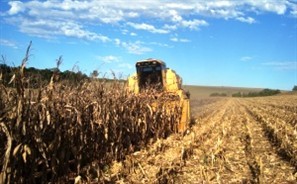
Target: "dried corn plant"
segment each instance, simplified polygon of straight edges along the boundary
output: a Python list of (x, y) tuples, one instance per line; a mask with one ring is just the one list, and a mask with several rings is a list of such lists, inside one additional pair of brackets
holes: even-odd
[(172, 96), (162, 95), (156, 99), (153, 94), (146, 96), (137, 96), (128, 92), (125, 83), (115, 80), (111, 82), (106, 80), (86, 82), (81, 82), (75, 86), (62, 83), (55, 82), (57, 73), (54, 73), (50, 83), (45, 87), (37, 89), (27, 89), (23, 86), (25, 81), (24, 68), (29, 57), (30, 45), (22, 64), (12, 80), (17, 88), (7, 88), (1, 82), (0, 99), (0, 183), (41, 183), (74, 181), (74, 177), (79, 175), (83, 177), (84, 167), (95, 161), (98, 166), (96, 177), (100, 177), (100, 173), (113, 161), (124, 159), (126, 155), (140, 149), (153, 140), (165, 137), (176, 130), (177, 124), (180, 117), (180, 108)]

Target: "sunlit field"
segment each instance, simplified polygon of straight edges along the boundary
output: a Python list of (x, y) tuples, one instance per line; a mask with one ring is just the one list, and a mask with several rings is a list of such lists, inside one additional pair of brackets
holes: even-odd
[[(55, 72), (49, 85), (35, 89), (24, 88), (24, 83), (26, 79), (23, 74), (23, 64), (11, 82), (16, 88), (6, 87), (1, 83), (0, 102), (1, 113), (0, 120), (0, 155), (1, 179), (2, 183), (46, 183), (50, 182), (121, 183), (269, 183), (296, 183), (297, 153), (297, 94), (292, 94), (252, 98), (212, 97), (198, 97), (192, 89), (191, 102), (192, 122), (185, 134), (177, 133), (177, 125), (180, 118), (180, 106), (167, 108), (166, 103), (171, 101), (173, 97), (164, 95), (156, 99), (153, 93), (139, 96), (131, 94), (127, 90), (124, 82), (115, 80), (112, 82), (92, 80), (83, 82), (73, 85), (63, 82), (55, 82)], [(158, 103), (158, 106), (152, 107), (152, 103)]]

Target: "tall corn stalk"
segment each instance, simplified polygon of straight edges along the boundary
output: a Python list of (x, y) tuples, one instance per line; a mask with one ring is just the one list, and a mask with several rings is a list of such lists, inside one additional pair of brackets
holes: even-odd
[[(43, 88), (35, 89), (25, 89), (24, 84), (25, 80), (24, 69), (29, 57), (31, 42), (21, 65), (15, 76), (16, 89), (5, 87), (1, 82), (0, 103), (1, 107), (0, 116), (0, 143), (0, 166), (1, 170), (0, 183), (42, 183), (73, 180), (73, 176), (82, 175), (84, 167), (94, 161), (99, 164), (98, 174), (112, 161), (124, 159), (126, 155), (142, 148), (149, 142), (158, 138), (163, 138), (175, 131), (180, 117), (180, 110), (179, 103), (173, 103), (177, 100), (169, 96), (163, 95), (156, 100), (154, 95), (138, 96), (128, 93), (125, 83), (115, 80), (111, 82), (94, 80), (90, 82), (83, 81), (76, 85), (71, 85), (55, 81), (57, 73), (54, 73), (49, 85)], [(58, 64), (62, 61), (59, 57)]]

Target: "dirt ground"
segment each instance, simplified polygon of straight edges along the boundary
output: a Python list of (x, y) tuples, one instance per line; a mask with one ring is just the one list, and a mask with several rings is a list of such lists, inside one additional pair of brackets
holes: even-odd
[(158, 140), (154, 143), (146, 148), (127, 156), (125, 160), (121, 162), (114, 162), (102, 175), (106, 182), (117, 183), (297, 183), (297, 95), (284, 95), (282, 96), (259, 98), (205, 98), (192, 100), (191, 104), (192, 108), (193, 123), (185, 135), (173, 134), (166, 139)]

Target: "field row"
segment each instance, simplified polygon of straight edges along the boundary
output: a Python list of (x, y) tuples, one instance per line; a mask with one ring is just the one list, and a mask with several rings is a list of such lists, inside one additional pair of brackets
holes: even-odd
[[(112, 165), (111, 169), (103, 175), (110, 181), (122, 183), (222, 183), (293, 183), (297, 181), (296, 152), (296, 126), (290, 122), (296, 120), (296, 116), (290, 110), (296, 108), (297, 103), (294, 104), (296, 96), (280, 96), (272, 98), (252, 98), (248, 99), (224, 98), (209, 98), (192, 101), (192, 112), (195, 118), (195, 122), (184, 137), (174, 135), (164, 140), (159, 140), (154, 144), (145, 149), (130, 155), (128, 159), (124, 162), (117, 162)], [(286, 110), (281, 106), (291, 107)], [(275, 101), (279, 101), (277, 105)]]
[[(223, 106), (218, 106), (215, 108), (223, 108), (227, 109), (223, 117), (217, 115), (215, 130), (216, 134), (214, 134), (200, 146), (196, 150), (194, 155), (196, 159), (188, 159), (189, 165), (184, 167), (179, 182), (187, 181), (187, 183), (195, 183), (200, 180), (212, 183), (228, 182), (235, 183), (249, 182), (252, 183), (277, 183), (295, 181), (297, 177), (293, 175), (296, 171), (293, 155), (289, 158), (284, 158), (279, 151), (281, 145), (276, 145), (267, 134), (267, 129), (262, 122), (257, 119), (256, 115), (258, 115), (257, 111), (250, 110), (252, 104), (257, 107), (257, 103), (253, 102), (254, 99), (246, 101), (245, 99), (227, 99)], [(288, 143), (286, 148), (282, 149), (291, 154), (291, 150), (296, 150), (294, 146), (294, 142)], [(209, 123), (207, 119), (203, 121), (206, 127)], [(284, 137), (288, 135), (282, 132)], [(188, 172), (192, 170), (194, 172)]]

